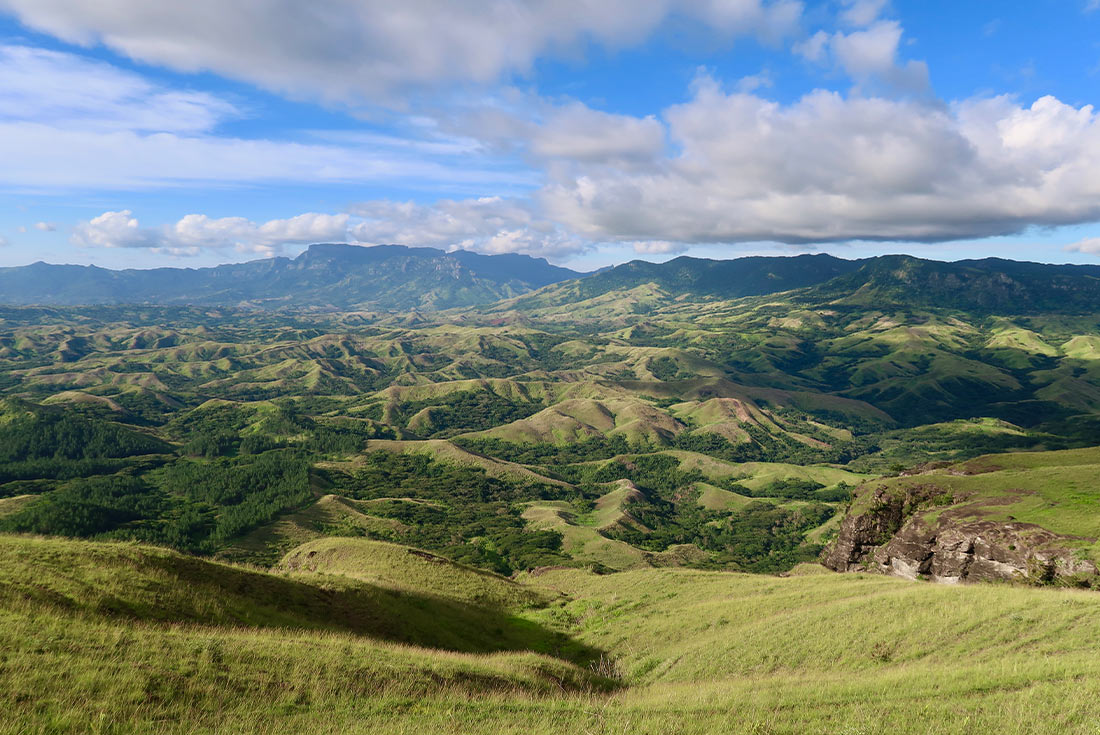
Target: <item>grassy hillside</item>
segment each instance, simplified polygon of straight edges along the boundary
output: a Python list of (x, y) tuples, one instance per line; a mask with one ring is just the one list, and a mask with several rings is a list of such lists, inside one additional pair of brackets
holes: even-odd
[[(371, 515), (369, 505), (334, 494), (328, 494), (302, 509), (282, 515), (272, 523), (260, 527), (237, 539), (218, 553), (219, 558), (272, 565), (286, 552), (308, 541), (338, 533), (353, 535), (383, 535), (400, 531), (404, 525), (399, 520)], [(4, 508), (0, 504), (0, 515)]]
[[(1093, 733), (1100, 710), (1100, 667), (1094, 649), (1100, 634), (1100, 599), (1092, 592), (995, 586), (939, 587), (870, 575), (835, 575), (807, 565), (786, 578), (672, 569), (647, 569), (600, 576), (578, 570), (545, 571), (524, 581), (540, 599), (535, 607), (510, 597), (516, 621), (603, 652), (588, 669), (529, 651), (474, 655), (388, 643), (359, 627), (362, 614), (342, 615), (352, 597), (398, 600), (444, 583), (437, 600), (483, 578), (492, 589), (506, 582), (459, 570), (460, 584), (429, 560), (378, 544), (346, 548), (323, 562), (329, 571), (371, 570), (367, 576), (400, 581), (401, 596), (337, 575), (303, 571), (289, 578), (193, 560), (149, 547), (0, 537), (5, 594), (0, 595), (0, 699), (6, 712), (0, 732), (39, 733), (258, 733), (280, 731), (343, 733), (709, 733)], [(392, 607), (381, 615), (389, 626), (412, 625), (404, 608)], [(456, 625), (451, 609), (439, 607), (430, 623), (438, 629)]]
[[(161, 623), (335, 631), (399, 643), (470, 652), (513, 650), (551, 650), (561, 645), (559, 637), (534, 625), (513, 619), (497, 580), (486, 577), (476, 590), (473, 582), (466, 583), (467, 597), (446, 593), (439, 584), (417, 584), (413, 577), (400, 586), (367, 583), (344, 574), (273, 574), (202, 560), (155, 547), (66, 541), (24, 537), (0, 537), (2, 596), (5, 605), (29, 611), (59, 612), (79, 616), (110, 616), (118, 619)], [(542, 600), (534, 592), (528, 597), (517, 587), (513, 607)], [(386, 573), (400, 576), (408, 570), (391, 563)], [(406, 549), (394, 547), (392, 554), (406, 554)]]
[(1100, 599), (1090, 593), (985, 587), (946, 588), (857, 575), (839, 577), (819, 572), (782, 579), (672, 570), (647, 570), (600, 577), (565, 571), (546, 574), (539, 580), (574, 599), (543, 614), (562, 620), (589, 642), (606, 645), (615, 654), (617, 667), (632, 686), (601, 713), (622, 728), (628, 722), (644, 731), (709, 732), (726, 728), (733, 732), (1088, 732), (1098, 711), (1094, 646)]
[[(361, 717), (373, 711), (399, 711), (409, 699), (483, 697), (495, 692), (505, 696), (542, 697), (609, 687), (609, 682), (572, 663), (530, 652), (526, 642), (563, 641), (563, 635), (545, 630), (536, 622), (512, 620), (489, 608), (464, 605), (428, 592), (394, 592), (340, 577), (274, 575), (198, 560), (150, 547), (0, 536), (0, 640), (5, 654), (0, 665), (0, 701), (7, 716), (0, 723), (0, 732), (85, 733), (264, 731), (303, 713), (322, 728), (335, 709)], [(484, 654), (513, 648), (517, 653)], [(479, 656), (450, 650), (483, 652)]]
[(519, 585), (510, 579), (474, 568), (452, 562), (441, 556), (408, 547), (363, 539), (339, 538), (325, 538), (303, 544), (286, 555), (277, 566), (278, 570), (343, 576), (366, 582), (373, 586), (413, 594), (428, 594), (442, 597), (478, 607), (507, 611), (544, 606), (549, 598), (542, 591)]

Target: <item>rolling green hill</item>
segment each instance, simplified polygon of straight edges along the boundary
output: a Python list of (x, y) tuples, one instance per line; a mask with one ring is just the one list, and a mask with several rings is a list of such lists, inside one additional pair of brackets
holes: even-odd
[(277, 570), (347, 577), (369, 583), (373, 586), (408, 594), (437, 596), (476, 607), (509, 612), (545, 606), (552, 597), (543, 591), (522, 586), (508, 578), (456, 563), (422, 550), (358, 538), (325, 538), (305, 543), (289, 552), (276, 566)]
[[(0, 428), (0, 529), (111, 540), (133, 539), (220, 558), (270, 565), (300, 543), (325, 538), (364, 538), (410, 546), (503, 575), (549, 566), (621, 569), (671, 564), (778, 572), (815, 557), (833, 540), (853, 486), (939, 462), (957, 462), (991, 452), (1056, 450), (1100, 445), (1100, 304), (1093, 296), (1097, 269), (988, 261), (941, 263), (898, 256), (857, 261), (807, 257), (631, 264), (492, 304), (447, 311), (272, 311), (163, 306), (11, 307), (0, 309), (0, 389), (6, 402)], [(325, 281), (351, 259), (368, 270), (404, 257), (430, 264), (438, 255), (392, 250), (319, 247), (257, 279), (297, 294), (288, 278), (305, 278), (340, 300), (361, 292)], [(519, 263), (458, 254), (455, 261), (502, 279)], [(629, 483), (640, 494), (625, 507), (610, 499), (617, 483)], [(620, 523), (597, 520), (603, 511), (622, 514)]]
[[(515, 650), (548, 650), (560, 644), (557, 637), (533, 624), (512, 620), (512, 609), (503, 602), (545, 604), (536, 591), (527, 595), (518, 587), (510, 599), (498, 590), (507, 580), (496, 581), (485, 574), (479, 589), (467, 582), (467, 597), (451, 594), (439, 583), (445, 576), (454, 589), (456, 574), (441, 575), (420, 585), (395, 560), (407, 550), (395, 547), (384, 573), (402, 577), (403, 585), (364, 583), (349, 575), (322, 574), (311, 567), (311, 574), (272, 574), (203, 560), (154, 547), (52, 540), (9, 536), (0, 538), (3, 572), (2, 604), (9, 610), (63, 614), (82, 620), (101, 618), (148, 623), (337, 632), (397, 643), (455, 651), (484, 652)], [(304, 568), (301, 564), (283, 564), (287, 568)]]

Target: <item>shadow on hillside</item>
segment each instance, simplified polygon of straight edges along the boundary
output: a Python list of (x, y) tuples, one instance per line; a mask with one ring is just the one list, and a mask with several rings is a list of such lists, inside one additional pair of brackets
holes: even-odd
[[(222, 564), (168, 552), (132, 548), (120, 555), (73, 558), (55, 585), (48, 574), (39, 574), (10, 590), (27, 602), (47, 605), (73, 613), (127, 618), (147, 622), (333, 631), (365, 636), (385, 641), (458, 652), (476, 653), (535, 651), (585, 666), (600, 660), (602, 651), (579, 643), (568, 636), (494, 606), (468, 604), (435, 595), (386, 589), (346, 578), (329, 576), (307, 581)], [(80, 584), (80, 566), (94, 565), (96, 584)], [(118, 569), (104, 586), (104, 571)]]

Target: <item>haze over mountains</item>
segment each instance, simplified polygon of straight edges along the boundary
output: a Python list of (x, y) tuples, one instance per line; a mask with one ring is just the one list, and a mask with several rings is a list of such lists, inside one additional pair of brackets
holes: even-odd
[(1055, 265), (991, 258), (948, 263), (895, 254), (851, 261), (825, 254), (719, 260), (680, 257), (661, 264), (636, 260), (589, 275), (550, 264), (543, 259), (517, 254), (493, 255), (391, 245), (368, 247), (338, 244), (314, 244), (296, 258), (279, 257), (199, 269), (172, 268), (112, 270), (91, 266), (37, 264), (0, 269), (0, 303), (17, 305), (144, 304), (225, 306), (270, 309), (294, 308), (359, 309), (394, 311), (478, 306), (529, 294), (510, 305), (523, 310), (566, 305), (653, 283), (665, 296), (730, 299), (816, 287), (807, 297), (816, 302), (832, 299), (850, 305), (877, 306), (885, 303), (1001, 311), (1061, 311), (1092, 308), (1100, 298), (1100, 265)]
[(0, 269), (0, 302), (11, 304), (46, 304), (59, 305), (137, 303), (236, 306), (268, 308), (297, 307), (397, 310), (419, 308), (448, 308), (489, 302), (529, 292), (539, 287), (582, 275), (574, 270), (554, 266), (541, 259), (516, 254), (484, 255), (468, 251), (446, 252), (431, 248), (412, 248), (394, 245), (367, 247), (338, 244), (314, 244), (296, 258), (279, 257), (199, 269), (173, 268), (110, 270), (94, 266), (52, 265), (40, 262), (26, 266)]

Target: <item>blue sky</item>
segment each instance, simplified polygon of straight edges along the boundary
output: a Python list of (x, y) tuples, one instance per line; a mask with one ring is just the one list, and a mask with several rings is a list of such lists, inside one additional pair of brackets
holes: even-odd
[(1035, 0), (1026, 3), (854, 0), (647, 0), (351, 0), (155, 3), (138, 0), (0, 0), (0, 266), (43, 260), (113, 267), (196, 266), (300, 252), (311, 241), (390, 243), (532, 254), (582, 270), (639, 257), (656, 260), (687, 254), (709, 257), (827, 251), (847, 258), (899, 251), (939, 259), (994, 256), (1053, 262), (1098, 262), (1100, 251), (1100, 123), (1095, 110), (1100, 69), (1100, 0)]

